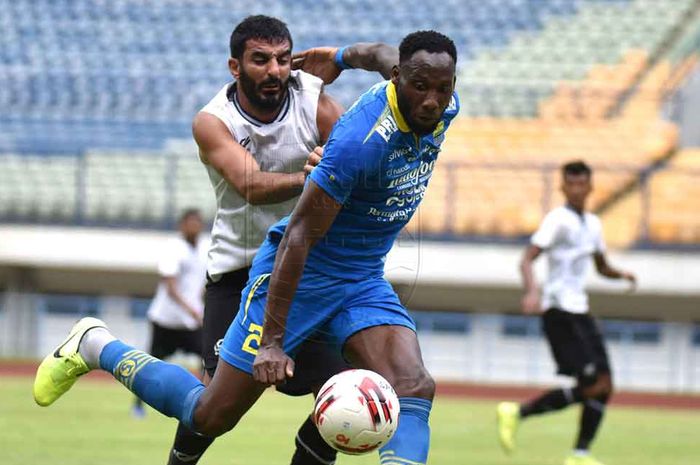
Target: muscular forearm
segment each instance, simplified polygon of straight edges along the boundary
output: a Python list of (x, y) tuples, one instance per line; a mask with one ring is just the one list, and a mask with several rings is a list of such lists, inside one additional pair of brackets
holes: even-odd
[[(246, 183), (242, 186), (236, 188), (241, 193), (248, 203), (255, 205), (277, 203), (293, 198), (299, 195), (303, 189), (305, 180), (305, 176), (303, 172), (291, 173), (275, 173), (271, 172), (255, 171), (249, 175)], [(232, 175), (230, 180), (225, 174), (224, 176), (228, 183), (237, 186)]]
[(262, 346), (274, 344), (282, 347), (288, 312), (295, 293), (302, 275), (309, 249), (308, 244), (302, 239), (298, 241), (292, 238), (291, 240), (285, 237), (279, 247), (268, 291), (261, 344)]
[(399, 59), (398, 49), (382, 43), (359, 43), (345, 48), (343, 55), (343, 61), (351, 67), (371, 71), (379, 72), (385, 79), (389, 79), (393, 66), (398, 65)]

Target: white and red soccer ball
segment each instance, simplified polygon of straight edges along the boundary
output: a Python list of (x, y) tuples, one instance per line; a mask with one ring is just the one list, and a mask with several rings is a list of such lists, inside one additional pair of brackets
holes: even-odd
[(343, 453), (357, 455), (368, 453), (386, 444), (394, 434), (398, 426), (400, 408), (398, 399), (392, 386), (381, 376), (373, 371), (356, 369), (342, 372), (330, 378), (322, 387), (316, 400), (313, 413), (313, 419), (322, 437), (330, 446)]

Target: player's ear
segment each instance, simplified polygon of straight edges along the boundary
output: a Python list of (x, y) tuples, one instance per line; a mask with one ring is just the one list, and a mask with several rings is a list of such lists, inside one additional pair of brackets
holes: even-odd
[(232, 57), (228, 59), (228, 64), (229, 70), (232, 76), (237, 80), (238, 80), (240, 73), (240, 61), (237, 59)]
[(394, 65), (392, 68), (391, 73), (391, 81), (395, 84), (393, 85), (398, 85), (399, 81), (399, 78), (400, 70), (398, 65)]

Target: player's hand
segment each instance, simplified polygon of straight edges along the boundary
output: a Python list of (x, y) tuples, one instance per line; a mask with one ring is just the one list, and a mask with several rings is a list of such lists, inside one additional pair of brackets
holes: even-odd
[(322, 158), (323, 154), (323, 147), (316, 146), (313, 151), (309, 153), (306, 163), (304, 167), (304, 172), (307, 177), (320, 162)]
[(292, 69), (300, 69), (305, 72), (312, 74), (322, 79), (325, 85), (331, 84), (340, 74), (342, 70), (335, 64), (335, 58), (338, 48), (334, 47), (316, 47), (294, 54), (292, 58)]
[(255, 359), (253, 365), (253, 376), (255, 380), (265, 385), (278, 384), (284, 383), (287, 378), (291, 378), (294, 373), (294, 361), (288, 356), (284, 352), (281, 347), (274, 345), (261, 346)]
[(630, 293), (634, 292), (637, 288), (637, 281), (636, 277), (633, 273), (627, 272), (623, 272), (622, 274), (622, 278), (626, 280), (630, 283), (630, 285), (627, 292)]
[(541, 313), (540, 301), (540, 297), (539, 292), (535, 290), (535, 291), (528, 292), (522, 297), (521, 302), (521, 306), (523, 313), (528, 314), (534, 314)]

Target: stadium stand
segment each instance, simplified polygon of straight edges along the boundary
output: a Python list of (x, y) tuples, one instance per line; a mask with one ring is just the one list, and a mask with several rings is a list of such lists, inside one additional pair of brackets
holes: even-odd
[[(460, 76), (461, 94), (468, 114), (453, 125), (442, 156), (454, 164), (443, 164), (437, 169), (451, 173), (435, 179), (450, 179), (453, 202), (440, 202), (446, 196), (442, 190), (429, 190), (425, 197), (432, 213), (418, 218), (412, 228), (434, 233), (435, 227), (426, 223), (437, 221), (444, 232), (460, 235), (522, 236), (532, 232), (543, 212), (560, 201), (556, 168), (565, 160), (581, 158), (592, 164), (596, 172), (591, 207), (596, 210), (616, 209), (614, 203), (625, 204), (626, 191), (635, 185), (655, 164), (671, 155), (678, 141), (678, 128), (658, 117), (664, 99), (671, 93), (696, 62), (691, 52), (697, 43), (697, 23), (684, 27), (690, 9), (696, 6), (691, 1), (665, 2), (634, 1), (610, 4), (588, 3), (572, 18), (553, 18), (539, 34), (519, 36), (506, 47), (478, 58)], [(629, 246), (639, 238), (641, 214), (630, 215), (641, 202), (637, 198), (608, 229), (610, 244)], [(454, 212), (454, 205), (464, 206), (470, 213)], [(446, 209), (443, 221), (437, 211), (441, 205)], [(676, 38), (684, 28), (689, 32)]]
[[(228, 78), (225, 62), (227, 55), (227, 39), (233, 24), (247, 14), (261, 12), (282, 17), (289, 23), (298, 49), (321, 44), (342, 44), (360, 40), (380, 40), (396, 44), (406, 33), (419, 28), (435, 27), (455, 38), (464, 62), (484, 50), (494, 50), (506, 46), (514, 36), (539, 29), (551, 18), (568, 18), (592, 4), (611, 5), (627, 3), (619, 0), (447, 0), (427, 18), (422, 14), (422, 3), (417, 0), (382, 3), (360, 0), (353, 3), (303, 0), (292, 7), (272, 0), (236, 2), (235, 8), (223, 0), (213, 0), (205, 2), (160, 0), (148, 2), (121, 0), (106, 2), (55, 0), (12, 1), (2, 0), (0, 4), (0, 23), (4, 32), (0, 42), (0, 80), (5, 83), (0, 90), (0, 106), (9, 109), (0, 120), (0, 150), (49, 152), (104, 148), (159, 148), (167, 138), (189, 136), (187, 125), (193, 115)], [(333, 91), (347, 104), (377, 78), (359, 72), (333, 86)], [(386, 18), (391, 18), (393, 28), (385, 27)]]
[[(377, 4), (368, 0), (341, 2), (304, 0), (293, 7), (270, 0), (238, 2), (233, 9), (225, 0), (140, 2), (133, 0), (103, 2), (56, 0), (0, 1), (0, 83), (0, 107), (5, 108), (0, 119), (0, 217), (11, 220), (163, 227), (185, 205), (197, 205), (211, 218), (214, 207), (206, 175), (188, 138), (190, 117), (226, 82), (227, 37), (233, 24), (247, 14), (262, 12), (284, 18), (290, 24), (297, 50), (321, 44), (342, 44), (363, 40), (380, 40), (396, 44), (410, 30), (433, 27), (453, 36), (460, 52), (459, 88), (463, 115), (454, 124), (420, 212), (408, 231), (455, 237), (476, 236), (519, 238), (531, 233), (545, 210), (560, 202), (556, 167), (564, 160), (583, 157), (596, 168), (596, 189), (591, 206), (611, 218), (633, 218), (641, 225), (641, 194), (624, 209), (641, 176), (672, 153), (677, 141), (677, 127), (658, 118), (662, 103), (695, 65), (700, 25), (696, 0), (448, 0), (428, 18), (422, 16), (418, 0)], [(328, 88), (330, 93), (348, 104), (377, 77), (352, 70)], [(613, 243), (631, 245), (639, 236), (639, 228), (613, 228)], [(396, 27), (383, 27), (388, 16)]]
[(653, 176), (650, 183), (649, 238), (654, 241), (665, 242), (696, 243), (700, 242), (700, 187), (700, 149), (688, 149), (677, 154), (667, 167)]

